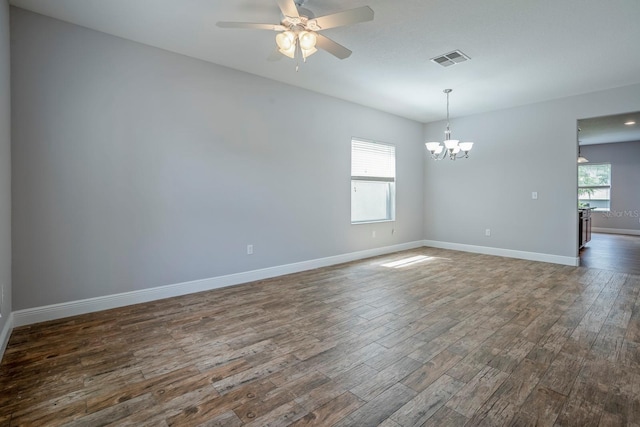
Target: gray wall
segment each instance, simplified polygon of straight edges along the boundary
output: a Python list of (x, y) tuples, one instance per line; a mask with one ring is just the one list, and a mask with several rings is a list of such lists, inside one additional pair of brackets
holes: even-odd
[[(476, 143), (469, 159), (437, 162), (425, 159), (425, 239), (571, 257), (577, 257), (577, 130), (578, 119), (640, 110), (640, 85), (625, 87), (451, 120), (453, 135), (456, 139), (470, 140)], [(441, 140), (445, 125), (442, 121), (425, 125), (426, 140)], [(538, 191), (539, 200), (531, 200), (532, 191)], [(492, 230), (491, 238), (484, 235), (486, 227)]]
[(611, 163), (612, 168), (611, 209), (610, 213), (594, 212), (592, 216), (592, 226), (600, 228), (640, 231), (640, 141), (635, 142), (629, 142), (605, 144), (587, 145), (581, 147), (581, 153), (592, 163)]
[(11, 297), (12, 284), (11, 279), (11, 150), (11, 131), (10, 78), (10, 46), (9, 23), (9, 6), (7, 0), (0, 0), (0, 288), (4, 290), (4, 297), (0, 309), (0, 331), (2, 331), (12, 310)]
[[(16, 310), (235, 273), (418, 240), (423, 237), (423, 165), (422, 124), (282, 84), (100, 33), (13, 8), (12, 19), (14, 302)], [(351, 226), (350, 221), (350, 141), (352, 136), (392, 143), (397, 145), (397, 214), (395, 223)], [(254, 244), (255, 255), (246, 256), (246, 244)]]

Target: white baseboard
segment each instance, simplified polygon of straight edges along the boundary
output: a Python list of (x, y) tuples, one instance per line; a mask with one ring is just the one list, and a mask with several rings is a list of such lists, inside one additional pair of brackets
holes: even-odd
[(134, 291), (14, 311), (11, 315), (0, 336), (0, 344), (5, 346), (12, 329), (16, 327), (83, 314), (199, 292), (230, 286), (333, 265), (424, 246), (515, 258), (575, 266), (579, 265), (579, 258), (478, 246), (427, 240), (389, 246), (344, 254), (323, 258), (233, 274)]
[(424, 240), (424, 246), (475, 253), (513, 258), (573, 266), (579, 266), (579, 257), (571, 257), (547, 254), (523, 251), (505, 249), (472, 245), (428, 240)]
[(592, 232), (602, 233), (613, 234), (633, 235), (637, 235), (640, 236), (640, 230), (626, 229), (603, 228), (598, 227), (592, 227)]
[(13, 316), (13, 324), (17, 327), (77, 315), (172, 297), (221, 288), (274, 277), (338, 264), (390, 253), (422, 247), (423, 241), (416, 241), (407, 243), (355, 252), (323, 258), (233, 274), (157, 287), (135, 291), (86, 299), (14, 311)]
[(0, 332), (0, 361), (2, 360), (5, 350), (8, 344), (9, 339), (14, 326), (14, 320), (13, 313), (10, 313), (4, 326)]

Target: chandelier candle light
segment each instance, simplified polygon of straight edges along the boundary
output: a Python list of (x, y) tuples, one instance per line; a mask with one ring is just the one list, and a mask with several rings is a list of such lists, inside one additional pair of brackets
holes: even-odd
[(459, 142), (459, 140), (451, 139), (451, 133), (449, 121), (449, 95), (452, 91), (452, 89), (446, 89), (443, 91), (446, 95), (447, 99), (447, 124), (445, 132), (445, 139), (442, 146), (440, 142), (426, 142), (425, 144), (427, 149), (430, 153), (433, 160), (442, 160), (448, 156), (450, 160), (455, 160), (458, 158), (469, 158), (468, 154), (472, 147), (474, 142)]

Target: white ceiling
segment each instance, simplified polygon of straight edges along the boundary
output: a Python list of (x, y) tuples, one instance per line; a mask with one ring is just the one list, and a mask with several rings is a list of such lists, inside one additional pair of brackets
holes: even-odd
[[(579, 131), (578, 136), (580, 145), (585, 145), (636, 141), (640, 141), (640, 112), (632, 112), (623, 114), (592, 118), (580, 120), (578, 122)], [(626, 122), (635, 122), (635, 125), (625, 125)]]
[[(458, 0), (308, 0), (304, 5), (318, 16), (366, 5), (375, 11), (375, 21), (327, 30), (322, 33), (351, 49), (354, 55), (342, 61), (322, 51), (312, 56), (296, 74), (294, 61), (286, 58), (276, 62), (267, 61), (275, 46), (275, 32), (219, 28), (214, 25), (219, 20), (276, 23), (280, 22), (280, 13), (275, 0), (11, 0), (12, 5), (103, 32), (329, 95), (423, 122), (438, 120), (445, 117), (445, 98), (441, 90), (451, 87), (451, 116), (456, 117), (633, 84), (640, 83), (640, 0), (486, 0), (480, 1)], [(458, 49), (471, 57), (471, 61), (445, 68), (428, 61), (432, 57)]]

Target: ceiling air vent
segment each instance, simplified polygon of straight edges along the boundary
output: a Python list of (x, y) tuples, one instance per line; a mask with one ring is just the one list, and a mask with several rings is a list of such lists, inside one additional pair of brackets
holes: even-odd
[(459, 50), (457, 50), (432, 58), (431, 61), (444, 67), (446, 67), (469, 60), (470, 58)]

